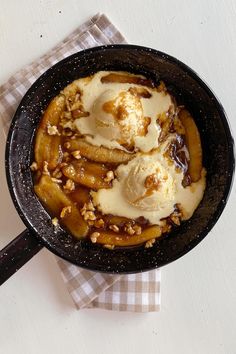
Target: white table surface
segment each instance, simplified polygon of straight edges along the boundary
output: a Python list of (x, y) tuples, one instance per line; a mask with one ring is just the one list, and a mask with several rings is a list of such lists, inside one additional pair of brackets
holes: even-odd
[[(90, 310), (76, 311), (64, 285), (52, 255), (47, 250), (43, 250), (0, 288), (0, 353), (5, 354), (28, 354), (49, 353), (58, 354), (91, 353), (102, 354), (111, 353), (137, 354), (141, 353), (158, 354), (236, 354), (236, 259), (235, 255), (236, 233), (235, 221), (236, 213), (236, 197), (234, 188), (227, 206), (220, 220), (205, 240), (186, 256), (162, 269), (162, 308), (160, 313), (141, 314), (121, 313), (98, 310)], [(153, 47), (177, 57), (193, 68), (210, 85), (224, 105), (233, 129), (236, 133), (236, 101), (235, 96), (236, 74), (236, 0), (162, 0), (128, 1), (88, 0), (84, 1), (72, 0), (20, 0), (0, 0), (0, 84), (16, 71), (48, 50), (90, 16), (100, 11), (106, 13), (131, 43)], [(1, 134), (0, 144), (1, 192), (0, 215), (0, 247), (4, 246), (25, 228), (13, 207), (6, 185), (4, 169), (4, 141)]]

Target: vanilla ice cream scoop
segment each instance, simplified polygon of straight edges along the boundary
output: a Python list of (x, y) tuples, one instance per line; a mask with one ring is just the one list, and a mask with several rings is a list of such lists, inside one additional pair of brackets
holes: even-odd
[(184, 220), (190, 218), (202, 198), (205, 187), (205, 176), (203, 172), (200, 180), (186, 187), (182, 185), (184, 175), (182, 171), (177, 171), (174, 163), (170, 164), (165, 154), (168, 142), (162, 148), (152, 152), (151, 154), (139, 154), (126, 164), (122, 164), (118, 166), (115, 172), (116, 177), (112, 183), (112, 188), (108, 189), (100, 189), (91, 193), (94, 205), (98, 206), (99, 210), (105, 214), (109, 214), (127, 217), (133, 219), (144, 217), (152, 224), (162, 224), (162, 219), (169, 216), (175, 209), (176, 204), (180, 205)]
[[(126, 72), (126, 76), (131, 78), (130, 83), (126, 82), (104, 82), (102, 79), (113, 72), (101, 72), (95, 74), (87, 80), (83, 78), (75, 81), (81, 95), (81, 101), (84, 111), (90, 113), (85, 117), (78, 117), (73, 123), (78, 132), (84, 136), (87, 142), (96, 146), (103, 146), (110, 149), (133, 150), (144, 152), (148, 152), (158, 147), (159, 143), (159, 137), (161, 130), (157, 120), (157, 116), (166, 114), (173, 105), (173, 101), (171, 95), (164, 89), (159, 89), (145, 86), (133, 83), (135, 76)], [(140, 82), (140, 76), (137, 76), (138, 82)]]
[(109, 89), (101, 94), (94, 103), (92, 113), (94, 115), (97, 131), (100, 135), (107, 139), (115, 140), (124, 145), (133, 145), (135, 136), (144, 136), (147, 131), (147, 126), (149, 123), (148, 119), (143, 116), (143, 109), (140, 98), (136, 93), (134, 89), (123, 90), (117, 93), (115, 90)]
[(124, 191), (126, 199), (129, 203), (137, 208), (148, 211), (153, 211), (163, 209), (169, 202), (173, 201), (175, 194), (175, 185), (172, 176), (168, 172), (158, 161), (154, 161), (150, 157), (146, 156), (147, 157), (140, 158), (138, 163), (131, 168), (127, 177), (124, 184)]

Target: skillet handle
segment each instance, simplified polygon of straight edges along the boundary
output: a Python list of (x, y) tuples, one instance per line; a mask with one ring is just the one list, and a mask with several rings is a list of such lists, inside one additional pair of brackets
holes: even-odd
[(16, 272), (26, 263), (37, 253), (41, 250), (43, 246), (39, 242), (36, 237), (32, 235), (28, 229), (26, 229), (6, 246), (0, 251), (0, 285), (1, 285)]

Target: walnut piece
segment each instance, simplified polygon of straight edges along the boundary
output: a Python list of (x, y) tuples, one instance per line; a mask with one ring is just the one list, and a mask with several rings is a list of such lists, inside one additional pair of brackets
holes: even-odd
[[(94, 219), (90, 219), (88, 215), (90, 215), (95, 214), (92, 212), (96, 210), (95, 209), (93, 204), (90, 200), (89, 202), (84, 204), (80, 211), (82, 216), (86, 217), (85, 216), (85, 214), (88, 216), (86, 216), (87, 220), (96, 220)], [(89, 212), (91, 214), (86, 214), (87, 213)]]
[(149, 248), (153, 247), (154, 242), (155, 244), (155, 239), (154, 238), (149, 240), (145, 243), (145, 248)]
[(119, 227), (116, 225), (110, 225), (109, 228), (110, 229), (115, 232), (119, 232)]
[(180, 210), (180, 206), (178, 205), (176, 205), (176, 210), (170, 215), (170, 219), (174, 224), (179, 226), (180, 224), (181, 219), (182, 215), (182, 212)]
[(103, 228), (105, 224), (103, 219), (99, 218), (101, 219), (95, 220), (94, 225), (96, 228)]
[(54, 227), (57, 227), (59, 224), (58, 218), (56, 217), (55, 216), (52, 220), (52, 223)]
[(70, 179), (69, 179), (65, 182), (67, 183), (63, 186), (63, 190), (64, 189), (68, 191), (73, 191), (75, 188), (75, 183)]
[(92, 201), (89, 201), (89, 202), (84, 205), (86, 205), (86, 209), (90, 211), (94, 211), (95, 209), (93, 204)]
[(56, 183), (61, 184), (62, 182), (62, 180), (54, 177), (51, 177), (51, 180)]
[(67, 206), (63, 208), (60, 214), (60, 217), (63, 218), (67, 215), (71, 213), (72, 209), (72, 207), (71, 206)]
[(48, 163), (49, 162), (45, 161), (43, 163), (43, 173), (42, 171), (43, 175), (50, 175), (49, 171), (48, 170)]
[(141, 226), (138, 225), (134, 225), (133, 228), (135, 232), (136, 235), (140, 235), (142, 233), (142, 229)]
[(126, 232), (130, 235), (134, 235), (135, 234), (135, 230), (133, 228), (130, 224), (126, 224), (124, 228), (125, 233)]
[(84, 215), (83, 216), (85, 221), (88, 220), (93, 220), (91, 221), (96, 220), (96, 217), (93, 211), (86, 211)]
[(52, 176), (58, 179), (60, 179), (62, 176), (62, 171), (61, 173), (60, 168), (57, 167), (52, 173)]
[(175, 215), (171, 215), (170, 218), (171, 220), (174, 224), (179, 226), (180, 224), (180, 218), (179, 217)]
[(90, 239), (92, 243), (96, 243), (97, 242), (97, 238), (101, 235), (100, 234), (99, 232), (93, 232), (90, 237)]
[(133, 234), (140, 235), (142, 231), (142, 230), (141, 226), (137, 225), (132, 225), (129, 223), (125, 225), (124, 230), (126, 232), (130, 235), (135, 235)]
[(52, 127), (49, 123), (47, 126), (47, 131), (48, 135), (53, 136), (57, 135), (60, 136), (60, 134), (58, 130), (57, 126), (53, 125)]
[(81, 157), (80, 151), (78, 150), (71, 152), (71, 155), (76, 159), (80, 159)]
[(105, 182), (111, 182), (114, 178), (114, 172), (112, 171), (108, 171), (105, 178), (104, 179)]
[(114, 245), (106, 244), (105, 243), (104, 248), (106, 248), (112, 250), (113, 250), (115, 246)]
[(38, 169), (38, 164), (35, 162), (33, 162), (30, 167), (31, 171), (37, 171)]
[(164, 234), (165, 233), (169, 233), (171, 230), (172, 226), (171, 225), (166, 223), (166, 224), (162, 226), (162, 233)]

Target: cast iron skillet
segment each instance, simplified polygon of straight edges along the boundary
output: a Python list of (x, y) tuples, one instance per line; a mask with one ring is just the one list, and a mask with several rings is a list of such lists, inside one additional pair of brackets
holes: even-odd
[[(131, 273), (144, 271), (159, 267), (175, 260), (188, 252), (194, 247), (209, 233), (221, 214), (226, 204), (231, 187), (234, 169), (234, 163), (233, 140), (224, 110), (212, 92), (202, 80), (188, 67), (176, 59), (168, 55), (149, 48), (129, 45), (111, 45), (86, 50), (75, 54), (63, 60), (46, 71), (31, 87), (22, 100), (16, 112), (11, 125), (6, 146), (6, 171), (9, 189), (15, 206), (27, 229), (0, 252), (0, 282), (2, 283), (44, 246), (57, 255), (81, 267), (100, 272), (117, 273)], [(93, 74), (100, 70), (123, 70), (143, 74), (157, 82), (161, 79), (166, 83), (168, 89), (177, 99), (178, 104), (184, 104), (190, 111), (194, 117), (200, 131), (204, 155), (204, 165), (207, 170), (207, 185), (203, 200), (191, 219), (185, 222), (168, 236), (158, 240), (152, 248), (146, 249), (142, 247), (135, 248), (108, 250), (85, 240), (77, 241), (61, 228), (56, 234), (53, 228), (50, 217), (41, 204), (33, 191), (32, 175), (29, 167), (33, 159), (33, 145), (35, 132), (43, 111), (51, 99), (59, 93), (64, 87), (75, 79)]]

